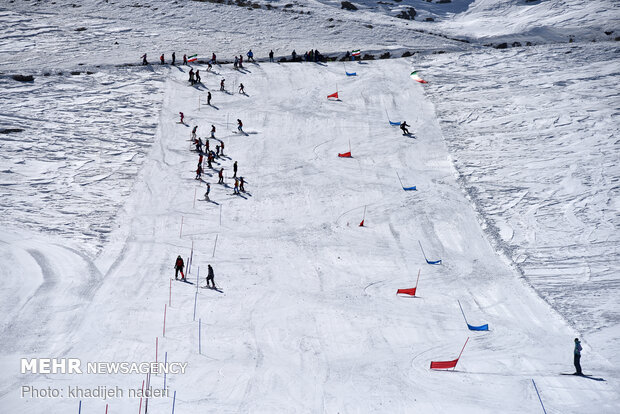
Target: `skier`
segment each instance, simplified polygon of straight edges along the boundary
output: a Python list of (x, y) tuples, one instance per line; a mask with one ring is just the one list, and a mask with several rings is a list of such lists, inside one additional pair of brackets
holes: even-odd
[(240, 83), (239, 89), (239, 93), (242, 94), (246, 95), (245, 94), (244, 87), (243, 83)]
[(161, 65), (165, 64), (164, 54), (163, 53), (160, 57), (160, 63)]
[(211, 63), (213, 64), (217, 64), (216, 58), (216, 54), (214, 52), (212, 55)]
[(181, 256), (179, 255), (176, 260), (174, 268), (175, 268), (175, 279), (178, 279), (178, 274), (180, 271), (182, 278), (182, 280), (185, 280), (185, 277), (183, 271), (184, 266), (184, 262)]
[(246, 54), (248, 58), (248, 62), (253, 61), (251, 62), (255, 62), (255, 61), (253, 57), (253, 53), (251, 49), (246, 53), (248, 54)]
[(212, 284), (212, 288), (215, 289), (214, 276), (213, 268), (212, 268), (210, 264), (208, 266), (208, 274), (206, 279), (207, 283), (207, 287), (211, 287), (209, 286), (209, 282), (210, 280)]
[(214, 139), (215, 137), (214, 135), (216, 131), (216, 129), (214, 125), (212, 125), (211, 132), (211, 138)]
[(220, 83), (220, 91), (225, 91), (225, 85), (224, 87), (225, 79), (222, 79)]
[(218, 145), (216, 145), (216, 157), (219, 158), (220, 154), (220, 146)]
[(147, 56), (146, 52), (141, 58), (143, 59), (142, 61), (142, 65), (148, 65)]
[(208, 63), (207, 70), (209, 72), (211, 72), (212, 71), (212, 67), (211, 63)]
[(170, 64), (175, 65), (176, 55), (175, 57), (175, 52), (173, 52), (172, 55), (172, 63)]
[(238, 131), (242, 133), (243, 133), (242, 127), (243, 127), (242, 121), (239, 119), (237, 119), (238, 125)]
[(240, 190), (241, 192), (245, 192), (244, 185), (245, 181), (244, 183), (244, 177), (240, 177)]
[(196, 70), (195, 75), (195, 83), (201, 83), (201, 78), (199, 72), (199, 70)]
[(237, 174), (238, 164), (237, 166), (237, 161), (235, 161), (233, 165), (233, 173), (234, 171), (233, 177), (236, 178)]
[(350, 60), (350, 56), (351, 56), (349, 51), (347, 51), (344, 57), (345, 60)]
[(202, 152), (199, 156), (199, 159), (198, 164), (201, 165), (203, 164), (203, 155)]
[(235, 70), (238, 69), (238, 63), (239, 61), (237, 56), (235, 54), (234, 63), (234, 68)]
[(314, 52), (314, 61), (317, 62), (320, 60), (321, 56), (318, 50), (315, 49)]
[(211, 105), (211, 101), (212, 95), (211, 97), (211, 92), (209, 91), (207, 95), (207, 105), (211, 106), (209, 105)]
[(209, 195), (210, 191), (210, 185), (211, 184), (207, 183), (207, 189), (205, 193), (205, 199), (206, 201), (210, 201)]
[(581, 354), (582, 348), (581, 343), (578, 338), (573, 339), (575, 343), (574, 352), (574, 364), (576, 371), (573, 375), (583, 375), (582, 370), (580, 363)]
[(292, 55), (292, 60), (295, 61), (297, 56), (297, 54), (295, 50), (293, 50)]
[(239, 55), (239, 68), (243, 68), (243, 56), (241, 55)]
[(194, 139), (196, 139), (196, 135), (197, 127), (199, 126), (195, 126), (192, 130), (192, 139), (196, 140)]
[(400, 126), (401, 130), (403, 131), (403, 135), (408, 135), (410, 134), (408, 129), (407, 128), (407, 127), (411, 126), (407, 124), (406, 121), (403, 121)]
[(194, 72), (192, 67), (189, 72), (189, 81), (191, 85), (194, 85)]
[(270, 50), (269, 55), (269, 61), (273, 63), (274, 61), (274, 54), (273, 50)]
[(239, 194), (239, 179), (237, 178), (235, 178), (235, 182), (234, 187), (233, 194)]
[(188, 64), (187, 60), (187, 56), (185, 53), (183, 56), (183, 65), (187, 65)]
[(212, 165), (213, 158), (212, 153), (213, 152), (209, 151), (207, 156), (207, 160), (208, 166), (211, 170), (213, 168)]
[(202, 153), (202, 149), (203, 143), (200, 137), (196, 140), (196, 150), (198, 153)]
[(197, 180), (201, 179), (202, 172), (203, 172), (201, 163), (199, 163), (197, 167), (196, 174), (196, 175), (195, 179)]
[[(206, 139), (205, 146), (205, 152), (208, 153), (210, 152), (210, 144), (209, 139)], [(213, 131), (212, 132), (213, 134)]]
[(219, 177), (218, 184), (224, 184), (223, 180), (224, 180), (223, 174), (224, 168), (222, 167), (219, 172), (218, 175)]
[(180, 118), (180, 123), (183, 124), (184, 124), (184, 116), (183, 112), (179, 112)]
[(221, 155), (224, 156), (224, 143), (221, 139), (220, 141), (220, 145)]

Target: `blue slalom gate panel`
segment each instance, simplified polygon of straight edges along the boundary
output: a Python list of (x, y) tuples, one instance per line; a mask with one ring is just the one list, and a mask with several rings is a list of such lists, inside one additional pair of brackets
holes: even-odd
[(401, 124), (401, 122), (397, 122), (389, 121), (390, 125), (395, 126), (400, 126)]
[(437, 265), (441, 264), (442, 260), (441, 259), (436, 261), (429, 261), (427, 258), (426, 260), (427, 264), (433, 265)]
[(356, 76), (356, 72), (348, 73), (350, 72), (345, 72), (347, 76)]
[(488, 324), (486, 324), (479, 326), (475, 326), (468, 324), (467, 325), (469, 329), (469, 330), (476, 331), (488, 331)]
[(406, 191), (413, 191), (417, 190), (416, 186), (411, 186), (413, 187), (403, 187), (403, 190)]

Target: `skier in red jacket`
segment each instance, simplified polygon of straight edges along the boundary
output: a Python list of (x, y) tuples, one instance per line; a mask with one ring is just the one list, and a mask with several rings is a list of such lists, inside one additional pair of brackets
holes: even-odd
[(185, 280), (185, 277), (183, 271), (184, 266), (184, 262), (181, 256), (179, 255), (176, 260), (174, 268), (175, 268), (175, 279), (178, 279), (178, 274), (180, 271), (182, 279), (183, 280)]

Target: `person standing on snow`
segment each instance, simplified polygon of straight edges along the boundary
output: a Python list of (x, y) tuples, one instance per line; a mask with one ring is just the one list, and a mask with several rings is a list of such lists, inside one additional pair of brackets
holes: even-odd
[(220, 140), (220, 145), (221, 155), (224, 156), (224, 144), (223, 140)]
[(196, 175), (195, 179), (197, 180), (201, 179), (202, 172), (203, 172), (201, 163), (199, 163), (197, 167), (196, 174)]
[(195, 140), (196, 138), (196, 133), (198, 126), (196, 125), (192, 130), (192, 139)]
[(172, 63), (170, 64), (175, 65), (176, 56), (174, 51), (172, 54)]
[(239, 68), (243, 68), (243, 56), (241, 55), (239, 55)]
[(214, 273), (213, 269), (209, 263), (208, 268), (208, 274), (206, 279), (207, 285), (208, 288), (209, 286), (209, 282), (210, 280), (212, 284), (212, 288), (215, 289), (214, 277)]
[(181, 256), (179, 255), (176, 260), (174, 268), (175, 268), (175, 279), (178, 279), (178, 274), (180, 271), (182, 278), (182, 280), (185, 280), (185, 277), (183, 271), (184, 266), (184, 262)]
[(233, 194), (239, 194), (239, 179), (237, 178), (235, 178), (235, 182), (234, 187)]
[(146, 52), (141, 58), (143, 59), (142, 61), (142, 65), (148, 65), (147, 56)]
[(224, 184), (224, 178), (223, 174), (224, 168), (222, 167), (219, 172), (218, 175), (219, 177), (218, 184)]
[(239, 119), (237, 119), (238, 125), (238, 131), (242, 133), (243, 133), (243, 128), (242, 130), (243, 126), (242, 121)]
[(575, 343), (574, 352), (574, 364), (576, 371), (573, 375), (583, 375), (582, 370), (580, 363), (581, 354), (582, 348), (581, 343), (578, 338), (573, 339)]
[(164, 54), (163, 53), (160, 57), (160, 63), (161, 65), (165, 64)]
[(212, 92), (208, 91), (207, 98), (207, 105), (209, 105), (210, 107), (211, 103), (211, 97), (212, 99), (211, 93)]
[(214, 52), (212, 55), (211, 63), (213, 64), (217, 64), (216, 58), (216, 54)]
[(408, 135), (410, 134), (408, 129), (407, 128), (407, 127), (411, 126), (407, 124), (406, 121), (403, 121), (400, 126), (401, 130), (403, 131), (403, 135)]
[(244, 177), (240, 177), (240, 190), (241, 192), (245, 192), (244, 185), (245, 181), (244, 183)]
[(206, 201), (210, 201), (209, 195), (210, 193), (210, 185), (211, 184), (207, 183), (207, 189), (204, 196)]
[(224, 87), (225, 79), (222, 79), (220, 83), (220, 91), (225, 91), (225, 85)]
[(236, 178), (237, 175), (238, 165), (236, 160), (233, 165), (233, 169), (234, 175), (233, 173), (233, 178)]
[(274, 54), (273, 50), (270, 50), (269, 55), (269, 60), (272, 64), (274, 61)]
[(184, 116), (183, 112), (179, 112), (180, 118), (180, 123), (183, 124), (184, 124)]
[(245, 94), (245, 92), (243, 83), (240, 83), (239, 89), (239, 93), (242, 94), (246, 95)]
[(195, 75), (195, 83), (201, 83), (201, 78), (199, 72), (199, 70), (196, 70)]
[(215, 136), (214, 135), (216, 131), (216, 129), (214, 125), (212, 125), (211, 132), (211, 138), (214, 139), (215, 139)]
[(237, 56), (235, 54), (234, 63), (234, 69), (236, 70), (238, 67), (238, 63), (239, 61)]
[(191, 85), (194, 85), (194, 72), (192, 67), (189, 72), (189, 81)]
[(187, 56), (185, 53), (183, 56), (183, 65), (187, 65), (188, 64), (187, 60)]
[(219, 158), (220, 154), (220, 145), (216, 145), (216, 157)]
[(253, 57), (253, 53), (251, 49), (246, 53), (248, 54), (246, 54), (248, 58), (248, 62), (253, 61), (251, 62), (255, 62), (255, 61)]

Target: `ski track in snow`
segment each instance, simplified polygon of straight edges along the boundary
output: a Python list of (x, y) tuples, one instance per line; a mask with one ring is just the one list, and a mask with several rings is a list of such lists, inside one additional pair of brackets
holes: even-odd
[(541, 46), (527, 49), (456, 54), (448, 59), (441, 57), (426, 58), (416, 66), (427, 73), (429, 98), (436, 104), (438, 117), (461, 182), (468, 197), (481, 215), (486, 232), (499, 250), (505, 254), (544, 298), (580, 331), (588, 334), (595, 346), (611, 359), (620, 351), (620, 310), (617, 299), (620, 289), (617, 276), (620, 271), (619, 192), (620, 169), (618, 165), (620, 122), (620, 94), (616, 87), (620, 73), (620, 48), (613, 43), (592, 45)]

